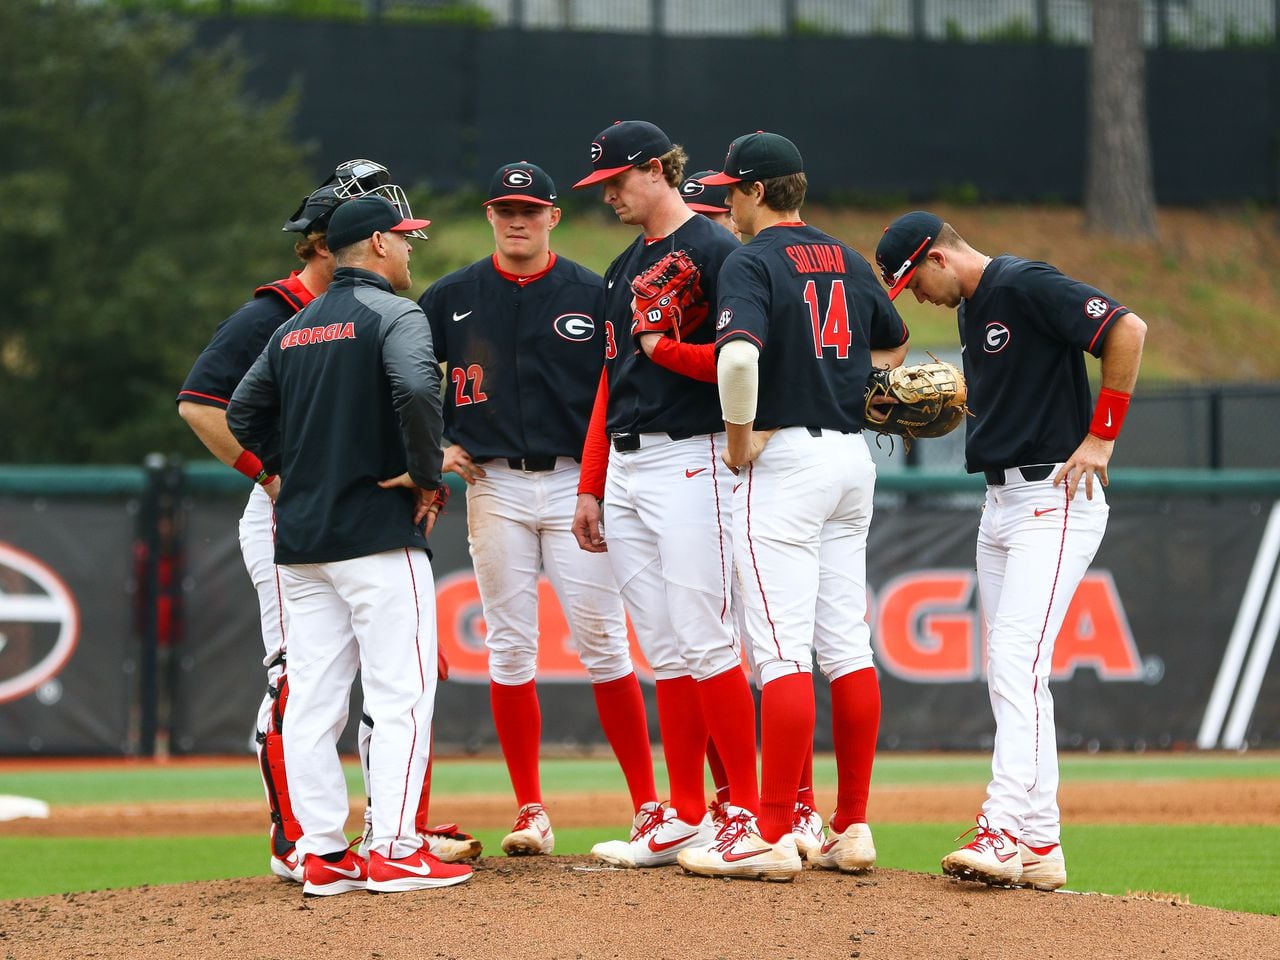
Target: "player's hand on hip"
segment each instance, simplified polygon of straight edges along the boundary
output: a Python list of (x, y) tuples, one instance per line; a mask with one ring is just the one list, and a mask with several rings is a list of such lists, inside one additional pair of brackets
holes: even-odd
[(579, 494), (571, 530), (581, 549), (588, 552), (599, 553), (608, 551), (601, 523), (601, 509), (599, 501), (592, 494)]
[(745, 442), (740, 447), (735, 438), (731, 438), (722, 456), (722, 460), (736, 474), (740, 468), (752, 462), (758, 458), (771, 437), (777, 432), (777, 428), (764, 431), (753, 431), (745, 437)]
[(404, 488), (410, 490), (415, 498), (413, 522), (416, 527), (426, 521), (425, 533), (429, 534), (437, 515), (443, 507), (443, 501), (439, 498), (437, 489), (428, 489), (417, 486), (407, 471), (401, 475), (378, 482), (378, 486), (383, 489)]
[(263, 485), (265, 491), (273, 503), (277, 500), (281, 486), (281, 482), (278, 475), (272, 479), (270, 483)]
[(458, 443), (445, 448), (443, 452), (443, 472), (453, 472), (462, 478), (467, 484), (471, 485), (475, 483), (477, 479), (483, 478), (487, 475), (485, 470), (480, 466), (474, 463), (470, 454)]
[(1083, 478), (1086, 498), (1091, 500), (1093, 496), (1095, 475), (1102, 486), (1108, 486), (1107, 466), (1114, 448), (1114, 441), (1106, 440), (1088, 433), (1084, 439), (1068, 461), (1060, 468), (1053, 481), (1054, 487), (1065, 483), (1068, 501), (1074, 499)]

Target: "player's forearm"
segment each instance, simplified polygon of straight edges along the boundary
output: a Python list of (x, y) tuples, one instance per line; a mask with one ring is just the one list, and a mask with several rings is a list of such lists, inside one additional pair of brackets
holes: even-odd
[(870, 351), (872, 366), (881, 369), (892, 369), (902, 365), (905, 361), (909, 348), (908, 343), (904, 343), (899, 346), (888, 349), (874, 349)]
[(179, 401), (178, 406), (178, 413), (213, 456), (226, 465), (233, 466), (242, 453), (244, 449), (228, 428), (225, 408), (185, 401)]
[(655, 335), (645, 335), (640, 338), (646, 352), (655, 363), (676, 373), (704, 382), (717, 382), (717, 361), (713, 344), (693, 344), (676, 341), (670, 337)]
[(1137, 314), (1128, 313), (1117, 320), (1105, 339), (1101, 356), (1101, 388), (1130, 394), (1135, 387), (1140, 366), (1147, 325)]

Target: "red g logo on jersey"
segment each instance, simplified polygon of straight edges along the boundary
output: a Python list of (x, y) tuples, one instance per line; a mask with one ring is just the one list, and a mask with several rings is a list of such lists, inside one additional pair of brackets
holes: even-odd
[(563, 338), (575, 342), (582, 342), (591, 340), (595, 332), (595, 326), (593, 318), (587, 315), (579, 313), (569, 313), (557, 316), (553, 322), (553, 326), (557, 334)]
[(1011, 338), (1011, 333), (1008, 327), (1000, 323), (991, 323), (986, 326), (984, 341), (984, 351), (990, 354), (998, 353), (1006, 347)]
[(1099, 297), (1092, 297), (1085, 302), (1084, 311), (1086, 315), (1095, 320), (1103, 318), (1107, 313), (1109, 309), (1109, 305), (1107, 301)]

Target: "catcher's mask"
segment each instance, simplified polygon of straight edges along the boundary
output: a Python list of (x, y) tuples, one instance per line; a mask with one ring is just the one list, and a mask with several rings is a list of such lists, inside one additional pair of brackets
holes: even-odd
[[(382, 196), (394, 204), (406, 220), (414, 219), (408, 199), (401, 187), (391, 181), (391, 176), (386, 167), (371, 160), (357, 159), (343, 163), (336, 168), (334, 176), (335, 187), (338, 197), (345, 199), (369, 195)], [(405, 235), (425, 240), (428, 236), (421, 230), (415, 230)]]
[[(367, 195), (381, 195), (395, 205), (405, 219), (413, 219), (409, 203), (402, 189), (391, 181), (391, 175), (385, 166), (367, 159), (355, 159), (339, 164), (324, 184), (304, 199), (282, 229), (286, 232), (306, 233), (327, 230), (328, 220), (334, 210), (346, 200)], [(406, 235), (426, 240), (428, 236), (419, 229)]]

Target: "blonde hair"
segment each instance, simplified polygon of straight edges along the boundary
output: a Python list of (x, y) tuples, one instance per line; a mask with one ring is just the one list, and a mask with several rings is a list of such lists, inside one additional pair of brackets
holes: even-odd
[(294, 249), (296, 255), (300, 260), (307, 262), (318, 256), (317, 242), (325, 240), (326, 234), (324, 230), (312, 230), (296, 241)]
[(677, 144), (670, 151), (658, 158), (661, 162), (664, 178), (670, 186), (678, 189), (684, 178), (684, 173), (688, 160), (687, 154), (681, 145)]

